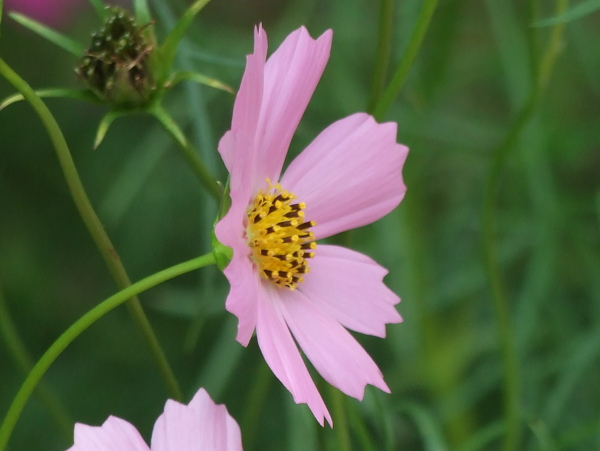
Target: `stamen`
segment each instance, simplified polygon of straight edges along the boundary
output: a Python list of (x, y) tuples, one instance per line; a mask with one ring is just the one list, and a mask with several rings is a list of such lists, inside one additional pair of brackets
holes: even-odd
[(280, 184), (274, 184), (267, 180), (269, 186), (267, 190), (259, 192), (247, 213), (248, 221), (246, 232), (248, 243), (252, 251), (252, 258), (264, 277), (280, 287), (284, 287), (294, 290), (303, 280), (303, 275), (309, 272), (308, 259), (314, 257), (314, 252), (308, 252), (317, 248), (313, 232), (307, 230), (316, 225), (315, 221), (303, 221), (306, 204), (302, 202), (293, 203), (295, 196), (282, 188)]

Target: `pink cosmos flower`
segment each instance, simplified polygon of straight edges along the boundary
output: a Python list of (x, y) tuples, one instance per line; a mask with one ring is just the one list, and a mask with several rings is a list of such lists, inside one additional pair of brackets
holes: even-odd
[(233, 249), (233, 257), (224, 272), (231, 285), (225, 307), (239, 319), (237, 340), (246, 347), (255, 329), (260, 348), (268, 365), (298, 403), (306, 403), (322, 426), (325, 418), (332, 426), (332, 419), (303, 361), (298, 345), (320, 374), (330, 383), (348, 395), (362, 400), (367, 383), (389, 392), (377, 365), (346, 329), (381, 337), (385, 337), (385, 324), (401, 322), (401, 318), (394, 306), (401, 300), (381, 282), (387, 271), (366, 256), (342, 247), (318, 244), (315, 240), (370, 223), (387, 214), (399, 204), (405, 192), (401, 171), (409, 149), (396, 143), (396, 123), (377, 124), (368, 114), (354, 114), (329, 126), (290, 164), (284, 175), (280, 176), (290, 141), (328, 60), (332, 37), (331, 29), (314, 41), (303, 27), (290, 34), (266, 62), (267, 37), (261, 26), (255, 30), (254, 53), (247, 56), (247, 64), (235, 102), (231, 129), (221, 139), (218, 149), (230, 174), (231, 208), (216, 226), (216, 234), (221, 243)]
[(163, 414), (158, 418), (154, 426), (150, 447), (149, 448), (135, 427), (125, 420), (111, 416), (101, 426), (97, 427), (80, 424), (75, 425), (75, 443), (68, 451), (242, 451), (241, 435), (239, 427), (223, 405), (215, 405), (205, 390), (201, 388), (187, 406), (172, 400), (167, 401)]

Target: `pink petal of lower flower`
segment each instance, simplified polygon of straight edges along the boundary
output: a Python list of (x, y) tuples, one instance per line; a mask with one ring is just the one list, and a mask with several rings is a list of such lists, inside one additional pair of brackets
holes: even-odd
[(152, 436), (152, 451), (242, 451), (242, 445), (240, 428), (232, 417), (230, 417), (224, 405), (215, 405), (204, 389), (200, 389), (189, 404), (185, 405), (172, 400), (167, 401), (164, 412), (156, 421)]
[(258, 150), (257, 170), (262, 177), (269, 177), (274, 182), (278, 180), (284, 160), (294, 133), (323, 72), (329, 57), (332, 38), (331, 30), (326, 31), (316, 40), (312, 39), (305, 28), (302, 27), (289, 35), (275, 52), (267, 60), (264, 71), (264, 84), (263, 99), (255, 139), (255, 144)]
[(389, 393), (389, 389), (385, 383), (382, 375), (376, 364), (362, 347), (350, 334), (347, 330), (313, 303), (307, 300), (305, 295), (298, 291), (293, 291), (286, 299), (282, 309), (285, 320), (298, 344), (319, 373), (331, 384), (350, 396), (363, 400), (365, 385), (371, 384)]
[(298, 200), (306, 203), (305, 215), (307, 219), (316, 221), (317, 225), (312, 229), (318, 239), (350, 229), (365, 225), (383, 217), (398, 205), (402, 199), (406, 190), (401, 171), (408, 152), (408, 148), (396, 143), (396, 123), (377, 124), (370, 115), (358, 113), (336, 122), (324, 130), (289, 166), (281, 181), (283, 187), (296, 195)]
[(135, 427), (126, 421), (111, 415), (101, 426), (97, 427), (78, 423), (75, 425), (74, 440), (74, 445), (67, 451), (151, 451)]
[(345, 327), (355, 331), (384, 338), (386, 333), (385, 324), (398, 323), (403, 320), (394, 306), (401, 301), (398, 296), (385, 286), (382, 278), (389, 272), (367, 256), (342, 247), (319, 244), (314, 257), (310, 262), (310, 272), (304, 277), (304, 281), (297, 289), (305, 294), (311, 303), (319, 306)]
[(331, 417), (305, 365), (298, 349), (284, 320), (282, 310), (287, 299), (281, 299), (281, 288), (266, 286), (259, 302), (256, 328), (258, 344), (267, 363), (275, 375), (292, 394), (296, 403), (306, 403), (322, 426), (325, 418), (332, 427), (333, 425)]

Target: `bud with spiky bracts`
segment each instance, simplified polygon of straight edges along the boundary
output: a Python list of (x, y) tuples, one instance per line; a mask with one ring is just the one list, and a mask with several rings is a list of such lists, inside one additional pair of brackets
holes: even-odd
[(76, 72), (99, 98), (119, 107), (133, 108), (140, 107), (147, 103), (156, 87), (151, 68), (151, 58), (155, 45), (145, 25), (139, 26), (128, 12), (118, 7), (107, 7), (107, 15), (104, 25), (96, 32), (92, 34), (91, 45), (86, 51), (76, 68)]

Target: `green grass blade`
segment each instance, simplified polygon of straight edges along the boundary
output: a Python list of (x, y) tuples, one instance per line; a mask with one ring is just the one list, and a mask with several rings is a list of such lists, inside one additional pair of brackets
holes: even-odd
[(537, 21), (532, 25), (535, 27), (544, 27), (573, 21), (589, 15), (600, 9), (600, 0), (588, 0), (577, 4), (570, 8), (564, 13)]
[[(66, 98), (86, 101), (99, 104), (102, 103), (90, 90), (82, 90), (63, 88), (52, 88), (48, 89), (35, 91), (36, 95), (41, 98)], [(24, 97), (20, 94), (13, 94), (0, 101), (0, 111), (14, 103), (24, 100)]]
[(192, 22), (195, 17), (210, 0), (197, 0), (182, 16), (168, 35), (165, 40), (161, 48), (161, 53), (164, 58), (164, 62), (168, 72), (170, 72), (179, 44), (185, 32)]
[(81, 57), (85, 51), (85, 47), (78, 42), (26, 16), (15, 12), (13, 12), (8, 15), (15, 21), (61, 48), (71, 53), (77, 57)]

